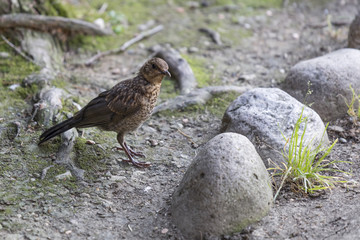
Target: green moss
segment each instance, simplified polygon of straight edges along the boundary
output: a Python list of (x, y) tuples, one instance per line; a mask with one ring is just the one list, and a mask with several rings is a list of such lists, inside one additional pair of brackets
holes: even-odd
[(182, 110), (172, 111), (169, 110), (165, 111), (159, 113), (159, 115), (164, 116), (169, 116), (173, 117), (178, 118), (186, 116), (195, 117), (199, 116), (201, 114), (205, 114), (207, 113), (212, 115), (218, 118), (222, 118), (227, 108), (233, 100), (234, 101), (239, 95), (239, 93), (235, 92), (228, 92), (230, 93), (226, 93), (215, 96), (204, 105), (192, 105)]
[[(112, 151), (107, 152), (102, 149), (96, 145), (90, 145), (86, 144), (86, 139), (78, 137), (80, 138), (77, 138), (74, 146), (76, 153), (76, 163), (78, 167), (86, 171), (87, 178), (91, 179), (95, 179), (97, 174), (96, 173), (100, 171), (106, 171), (106, 165), (104, 160), (108, 158)], [(97, 142), (106, 136), (102, 135), (102, 138), (100, 137), (96, 139)]]
[(68, 6), (63, 5), (60, 0), (47, 0), (40, 6), (43, 7), (43, 11), (46, 15), (55, 16), (69, 17), (68, 8), (69, 10)]
[(160, 99), (170, 99), (176, 97), (178, 94), (179, 96), (179, 90), (177, 86), (176, 85), (175, 81), (172, 80), (168, 78), (165, 78), (162, 82), (161, 90), (160, 95)]
[(216, 0), (215, 3), (215, 4), (220, 5), (240, 5), (243, 7), (263, 8), (278, 8), (282, 6), (282, 4), (283, 0), (255, 0), (257, 1), (251, 0)]
[(39, 70), (39, 67), (25, 60), (20, 56), (16, 55), (8, 46), (4, 44), (0, 44), (0, 51), (2, 51), (10, 53), (10, 57), (4, 59), (0, 57), (0, 95), (2, 96), (0, 102), (0, 115), (5, 116), (9, 116), (9, 109), (14, 108), (22, 108), (26, 105), (24, 99), (28, 99), (38, 90), (36, 86), (26, 88), (22, 87), (18, 87), (13, 91), (8, 88), (10, 86), (14, 84), (21, 84), (24, 78), (30, 74)]
[(220, 83), (220, 79), (217, 78), (213, 73), (213, 69), (215, 68), (215, 64), (210, 61), (209, 60), (202, 57), (190, 55), (182, 54), (182, 56), (189, 64), (193, 71), (193, 72), (198, 84), (198, 87), (202, 87), (211, 85), (215, 85)]

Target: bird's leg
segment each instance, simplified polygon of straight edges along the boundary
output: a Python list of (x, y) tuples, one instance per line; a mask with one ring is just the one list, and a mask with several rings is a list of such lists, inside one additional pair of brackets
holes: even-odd
[(127, 146), (127, 145), (124, 140), (123, 134), (119, 133), (117, 137), (117, 139), (122, 148), (125, 152), (129, 159), (122, 159), (123, 161), (130, 162), (134, 165), (138, 167), (149, 167), (150, 165), (149, 163), (143, 162), (139, 162), (135, 160), (130, 152), (130, 150)]

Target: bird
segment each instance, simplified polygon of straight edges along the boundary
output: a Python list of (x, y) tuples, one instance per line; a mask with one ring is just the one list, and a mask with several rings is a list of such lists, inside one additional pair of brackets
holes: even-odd
[(351, 48), (360, 49), (360, 14), (357, 14), (354, 19), (350, 25), (348, 35), (348, 47)]
[(117, 140), (121, 147), (119, 150), (123, 150), (129, 159), (123, 159), (121, 160), (132, 163), (135, 167), (149, 167), (150, 163), (136, 161), (134, 157), (146, 157), (140, 152), (135, 152), (126, 144), (125, 139), (126, 134), (137, 130), (151, 115), (159, 94), (162, 81), (165, 76), (171, 77), (168, 64), (163, 59), (155, 57), (147, 61), (140, 69), (135, 77), (119, 82), (109, 90), (100, 93), (97, 97), (92, 100), (72, 117), (50, 128), (41, 134), (38, 145), (40, 145), (52, 138), (72, 128), (80, 128), (97, 127), (101, 130), (108, 131), (113, 131), (117, 133)]

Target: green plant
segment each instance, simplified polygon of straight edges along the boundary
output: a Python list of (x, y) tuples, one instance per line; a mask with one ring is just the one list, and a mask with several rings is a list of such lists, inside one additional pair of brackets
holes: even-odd
[[(351, 85), (349, 86), (352, 93), (352, 98), (350, 103), (348, 103), (347, 99), (344, 97), (345, 102), (348, 108), (348, 112), (347, 110), (348, 115), (354, 118), (354, 122), (356, 123), (357, 119), (360, 119), (360, 94), (358, 95), (356, 94), (354, 89), (353, 89)], [(354, 105), (357, 101), (358, 105), (358, 107), (359, 108), (355, 109)]]
[[(338, 140), (336, 139), (329, 147), (323, 147), (322, 141), (318, 145), (314, 146), (314, 137), (308, 142), (306, 142), (305, 137), (307, 126), (307, 117), (303, 117), (304, 108), (303, 108), (299, 118), (295, 124), (294, 129), (290, 138), (287, 138), (282, 134), (286, 142), (282, 153), (285, 160), (284, 164), (284, 169), (278, 166), (269, 169), (274, 171), (274, 175), (282, 175), (281, 183), (275, 195), (274, 200), (275, 200), (285, 182), (291, 182), (299, 189), (307, 194), (311, 194), (318, 190), (329, 189), (339, 182), (346, 182), (339, 180), (338, 177), (320, 174), (323, 172), (333, 172), (338, 171), (342, 172), (341, 170), (330, 168), (330, 165), (345, 161), (337, 161), (339, 160), (329, 161), (325, 159), (328, 156)], [(300, 129), (303, 123), (304, 125), (304, 129), (301, 134)], [(327, 123), (322, 138), (324, 137), (328, 125)], [(276, 173), (278, 169), (281, 173)], [(288, 150), (285, 149), (288, 144)]]

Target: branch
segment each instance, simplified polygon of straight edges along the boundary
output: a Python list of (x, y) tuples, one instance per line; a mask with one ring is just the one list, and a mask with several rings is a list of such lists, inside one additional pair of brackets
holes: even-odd
[(88, 66), (92, 65), (95, 61), (105, 56), (113, 54), (118, 54), (125, 51), (128, 48), (132, 45), (146, 38), (159, 32), (163, 30), (163, 25), (159, 25), (149, 30), (141, 33), (132, 39), (126, 42), (120, 47), (116, 49), (110, 50), (103, 52), (101, 52), (92, 57), (85, 62), (85, 65)]
[(68, 31), (75, 33), (80, 33), (88, 35), (108, 35), (112, 34), (112, 31), (108, 29), (103, 29), (99, 27), (95, 24), (85, 21), (77, 19), (73, 19), (55, 16), (51, 16), (37, 15), (20, 13), (18, 14), (10, 14), (0, 15), (0, 28), (12, 28), (17, 27), (28, 28), (40, 31), (49, 31), (59, 29), (59, 28)]
[(7, 44), (13, 49), (21, 56), (28, 61), (29, 61), (34, 64), (37, 65), (38, 65), (35, 61), (27, 56), (17, 47), (13, 44), (6, 38), (2, 35), (1, 36), (1, 37), (5, 42)]

